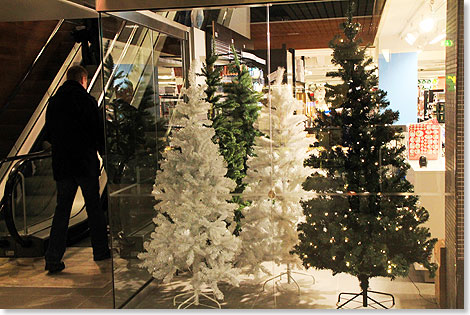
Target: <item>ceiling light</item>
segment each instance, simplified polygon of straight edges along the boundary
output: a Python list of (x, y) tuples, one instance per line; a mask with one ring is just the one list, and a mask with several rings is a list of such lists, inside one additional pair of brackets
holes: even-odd
[(445, 32), (444, 34), (439, 35), (429, 42), (429, 44), (434, 44), (440, 41), (446, 37), (446, 36)]
[(407, 33), (406, 38), (405, 36), (405, 40), (409, 45), (413, 45), (417, 38), (416, 36), (411, 33)]
[(420, 22), (419, 26), (423, 32), (431, 32), (434, 27), (434, 20), (431, 18), (427, 18)]

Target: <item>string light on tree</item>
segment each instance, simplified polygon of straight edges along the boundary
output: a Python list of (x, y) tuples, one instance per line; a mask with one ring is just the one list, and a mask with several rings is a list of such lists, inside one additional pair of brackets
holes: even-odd
[[(326, 84), (326, 96), (331, 108), (329, 115), (320, 112), (315, 122), (320, 129), (333, 130), (340, 134), (326, 146), (319, 146), (320, 154), (311, 156), (306, 163), (314, 169), (323, 169), (323, 173), (314, 173), (304, 184), (305, 189), (313, 191), (320, 196), (302, 204), (307, 221), (299, 225), (300, 242), (295, 251), (308, 255), (302, 257), (304, 266), (332, 270), (333, 274), (346, 273), (357, 276), (366, 305), (370, 278), (381, 276), (392, 278), (408, 275), (409, 266), (415, 262), (422, 264), (433, 274), (437, 266), (429, 261), (436, 239), (430, 239), (429, 229), (420, 225), (428, 220), (429, 213), (419, 205), (417, 196), (402, 196), (395, 193), (413, 193), (413, 187), (406, 178), (409, 165), (402, 157), (406, 149), (401, 143), (403, 135), (395, 130), (393, 123), (398, 120), (398, 113), (391, 110), (384, 91), (377, 88), (378, 80), (372, 59), (366, 56), (367, 49), (357, 37), (360, 26), (353, 21), (350, 8), (347, 21), (341, 24), (343, 34), (334, 38), (329, 44), (333, 51), (332, 64), (339, 66), (339, 70), (327, 73), (328, 77), (341, 79), (342, 83), (335, 85)], [(401, 217), (401, 208), (407, 209), (409, 215)], [(310, 228), (314, 222), (319, 230)], [(344, 242), (332, 241), (344, 238)], [(311, 241), (319, 247), (310, 246)], [(324, 215), (334, 212), (338, 215)]]

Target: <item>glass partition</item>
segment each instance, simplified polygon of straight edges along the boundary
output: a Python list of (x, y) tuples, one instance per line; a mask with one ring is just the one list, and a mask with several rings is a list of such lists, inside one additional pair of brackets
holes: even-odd
[[(103, 15), (101, 19), (104, 66), (104, 86), (106, 134), (107, 141), (106, 168), (108, 176), (109, 214), (113, 249), (115, 306), (120, 307), (130, 298), (151, 278), (148, 272), (138, 267), (137, 254), (143, 251), (143, 242), (148, 239), (155, 226), (152, 220), (155, 215), (154, 207), (155, 199), (151, 193), (161, 156), (161, 152), (165, 149), (168, 125), (168, 118), (182, 84), (182, 40), (167, 35), (143, 26), (114, 17)], [(125, 22), (120, 38), (113, 38), (114, 30)]]

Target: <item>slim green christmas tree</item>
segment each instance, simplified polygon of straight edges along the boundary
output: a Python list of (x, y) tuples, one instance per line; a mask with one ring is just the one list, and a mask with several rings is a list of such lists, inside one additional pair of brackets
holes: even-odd
[(411, 264), (416, 262), (422, 264), (433, 274), (437, 266), (429, 262), (436, 239), (430, 239), (429, 229), (419, 226), (428, 220), (429, 213), (420, 205), (417, 197), (411, 195), (413, 187), (406, 178), (409, 165), (405, 159), (405, 147), (400, 141), (403, 137), (392, 125), (398, 118), (398, 113), (388, 109), (389, 103), (386, 99), (386, 93), (378, 88), (378, 79), (375, 73), (376, 69), (371, 67), (372, 59), (365, 56), (367, 47), (360, 47), (361, 41), (356, 38), (361, 26), (353, 21), (350, 7), (347, 22), (341, 24), (344, 33), (344, 37), (336, 36), (329, 44), (334, 51), (332, 63), (339, 66), (338, 71), (328, 73), (327, 77), (340, 78), (344, 83), (336, 85), (327, 85), (327, 98), (332, 107), (329, 115), (321, 114), (316, 122), (321, 129), (329, 128), (340, 131), (338, 142), (326, 147), (319, 147), (319, 154), (315, 154), (305, 163), (319, 170), (304, 183), (304, 188), (319, 193), (318, 197), (302, 204), (307, 221), (299, 225), (299, 243), (294, 249), (303, 261), (304, 266), (332, 270), (333, 274), (347, 273), (357, 277), (360, 283), (363, 306), (367, 306), (369, 279), (378, 276), (392, 278), (407, 275)]
[(202, 70), (202, 74), (206, 79), (206, 87), (205, 91), (206, 95), (206, 101), (211, 104), (211, 107), (208, 114), (209, 119), (213, 120), (215, 114), (214, 109), (220, 106), (219, 103), (221, 98), (221, 94), (217, 94), (217, 90), (221, 87), (221, 67), (217, 67), (215, 64), (218, 59), (218, 55), (214, 52), (215, 44), (213, 40), (212, 42), (211, 49), (207, 55), (205, 63), (204, 62)]
[[(213, 139), (215, 143), (219, 144), (221, 153), (224, 157), (228, 165), (227, 177), (235, 180), (237, 186), (231, 193), (239, 194), (244, 191), (246, 184), (241, 181), (246, 176), (248, 156), (253, 156), (255, 138), (261, 134), (253, 125), (258, 117), (260, 109), (258, 102), (261, 98), (261, 94), (253, 90), (253, 86), (251, 77), (247, 68), (241, 64), (233, 46), (232, 51), (234, 55), (234, 60), (230, 67), (236, 74), (231, 83), (226, 84), (224, 87), (225, 100), (218, 103), (215, 94), (217, 79), (217, 71), (212, 69), (217, 58), (213, 57), (206, 59), (205, 73), (211, 74), (210, 80), (206, 79), (208, 87), (206, 91), (208, 101), (212, 103), (214, 111), (213, 124), (216, 133)], [(237, 225), (234, 232), (238, 236), (240, 220), (242, 217), (242, 210), (248, 203), (239, 196), (234, 196), (232, 201), (238, 203), (239, 207), (235, 212), (234, 218)]]

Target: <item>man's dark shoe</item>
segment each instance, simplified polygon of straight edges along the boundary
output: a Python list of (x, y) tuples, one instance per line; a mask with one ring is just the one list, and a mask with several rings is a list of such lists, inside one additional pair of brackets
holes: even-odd
[(104, 253), (99, 255), (94, 256), (94, 261), (100, 261), (105, 260), (111, 258), (111, 254), (109, 250)]
[(65, 266), (64, 262), (55, 263), (50, 263), (46, 262), (45, 269), (46, 270), (47, 270), (49, 274), (57, 273), (61, 271), (65, 268)]

